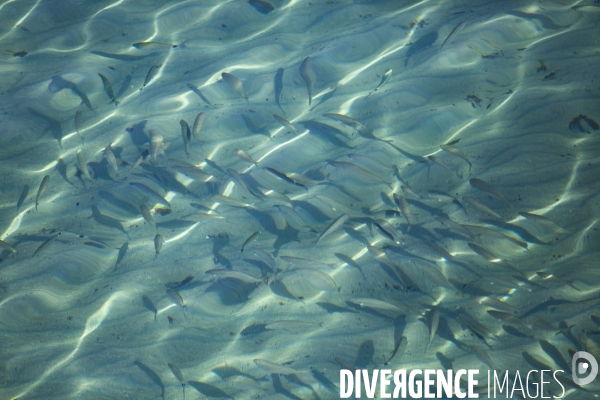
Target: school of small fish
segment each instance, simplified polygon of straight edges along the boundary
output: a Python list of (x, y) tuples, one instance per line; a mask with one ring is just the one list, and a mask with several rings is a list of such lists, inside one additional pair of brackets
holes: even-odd
[[(1, 88), (0, 156), (3, 185), (0, 198), (0, 399), (128, 398), (339, 399), (340, 369), (471, 369), (511, 371), (510, 386), (516, 371), (563, 369), (564, 399), (589, 398), (600, 391), (600, 381), (580, 387), (571, 378), (571, 357), (580, 350), (600, 358), (600, 150), (597, 33), (599, 6), (571, 7), (563, 3), (486, 3), (316, 2), (277, 0), (178, 2), (149, 1), (52, 4), (27, 2), (25, 14), (9, 1), (0, 6), (0, 43), (5, 47)], [(546, 385), (549, 395), (560, 396), (560, 386)], [(477, 391), (485, 394), (488, 382), (479, 380)]]

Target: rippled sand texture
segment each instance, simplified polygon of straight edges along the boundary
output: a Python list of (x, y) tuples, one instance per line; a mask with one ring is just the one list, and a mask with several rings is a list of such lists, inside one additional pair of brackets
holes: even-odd
[[(495, 2), (305, 1), (270, 0), (274, 10), (259, 2), (231, 1), (9, 1), (1, 3), (0, 146), (0, 237), (4, 243), (0, 257), (0, 397), (26, 399), (183, 399), (229, 397), (237, 399), (337, 399), (340, 368), (450, 368), (511, 370), (561, 369), (567, 398), (585, 399), (600, 389), (598, 381), (581, 389), (571, 382), (571, 353), (584, 349), (600, 359), (599, 195), (600, 149), (598, 4)], [(197, 140), (179, 120), (185, 120), (192, 131), (199, 112), (206, 114)], [(46, 174), (50, 179), (35, 208), (39, 186)], [(560, 396), (557, 384), (545, 389)], [(292, 123), (284, 127), (273, 114)]]

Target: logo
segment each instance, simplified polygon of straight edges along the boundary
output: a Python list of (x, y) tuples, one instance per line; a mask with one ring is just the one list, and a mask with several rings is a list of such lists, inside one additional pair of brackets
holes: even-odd
[[(598, 364), (596, 360), (592, 355), (584, 351), (580, 351), (575, 353), (572, 359), (572, 378), (575, 384), (581, 386), (589, 384), (595, 379), (598, 373)], [(586, 377), (580, 379), (578, 375), (583, 375), (591, 367), (590, 374)], [(586, 362), (577, 362), (584, 358)]]

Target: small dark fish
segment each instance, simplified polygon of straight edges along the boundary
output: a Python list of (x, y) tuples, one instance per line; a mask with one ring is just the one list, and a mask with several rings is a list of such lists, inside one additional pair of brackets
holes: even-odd
[(196, 94), (206, 103), (211, 106), (212, 106), (211, 102), (207, 99), (201, 91), (193, 85), (188, 83), (186, 86), (192, 91)]
[(274, 6), (268, 2), (264, 0), (249, 0), (248, 3), (250, 5), (257, 11), (262, 14), (268, 14), (274, 10)]
[(168, 47), (174, 48), (181, 47), (185, 47), (183, 43), (181, 44), (176, 45), (164, 43), (154, 42), (138, 42), (131, 45), (135, 48), (140, 49), (147, 48)]
[(285, 115), (285, 113), (280, 103), (280, 99), (283, 88), (283, 76), (284, 70), (283, 68), (279, 68), (276, 73), (274, 80), (275, 99), (276, 103), (282, 111)]
[(224, 82), (225, 82), (229, 85), (242, 97), (249, 103), (249, 98), (245, 95), (242, 82), (236, 77), (234, 75), (224, 72), (221, 75)]
[(147, 74), (144, 82), (142, 86), (139, 90), (142, 91), (152, 79), (155, 73), (161, 66), (162, 65), (152, 65)]
[(25, 184), (22, 191), (20, 196), (17, 202), (16, 209), (17, 207), (17, 213), (18, 213), (20, 208), (26, 199), (29, 193), (29, 186), (26, 184)]
[(154, 239), (155, 253), (155, 261), (158, 256), (164, 242), (164, 241), (161, 235), (159, 234), (157, 234)]
[(40, 254), (57, 238), (61, 233), (59, 232), (57, 233), (48, 239), (41, 245), (37, 248), (33, 255), (33, 257), (34, 257)]
[(14, 52), (10, 50), (6, 50), (14, 56), (12, 57), (23, 57), (27, 55), (28, 53), (25, 51), (20, 51)]
[(136, 56), (125, 54), (121, 54), (109, 53), (98, 51), (91, 51), (91, 54), (94, 54), (99, 56), (118, 60), (123, 61), (138, 61), (146, 58), (151, 57), (157, 54), (158, 53), (154, 52), (144, 55)]
[(309, 62), (310, 62), (310, 57), (306, 57), (300, 66), (300, 74), (305, 83), (307, 87), (308, 95), (308, 103), (310, 107), (312, 100), (312, 89), (313, 83), (311, 77)]
[(156, 322), (157, 316), (157, 312), (158, 312), (155, 306), (152, 302), (147, 296), (143, 295), (142, 297), (142, 301), (145, 308), (154, 313), (154, 319)]
[(466, 21), (463, 21), (452, 30), (448, 36), (444, 41), (440, 47), (440, 51), (443, 48), (444, 44), (454, 37), (463, 29), (466, 24)]
[(120, 88), (118, 92), (116, 93), (115, 98), (119, 98), (120, 97), (131, 87), (131, 83), (132, 77), (131, 75), (127, 75), (123, 81)]
[(112, 86), (109, 80), (103, 75), (99, 73), (98, 73), (103, 83), (104, 88), (109, 98), (115, 105), (116, 108), (119, 104), (116, 100)]
[(50, 177), (51, 176), (48, 175), (44, 176), (42, 181), (39, 187), (37, 195), (35, 204), (36, 210), (38, 209), (39, 201), (41, 197), (46, 190), (48, 186)]
[(129, 243), (127, 242), (125, 242), (121, 247), (119, 250), (117, 260), (115, 266), (115, 270), (123, 259), (125, 258), (126, 253), (128, 249)]
[(366, 96), (364, 100), (366, 100), (371, 94), (379, 89), (387, 80), (391, 75), (392, 73), (392, 69), (390, 68), (388, 68), (384, 73), (380, 82), (377, 87), (373, 90)]
[(165, 389), (164, 385), (161, 379), (160, 378), (154, 371), (144, 364), (138, 361), (137, 361), (133, 363), (144, 372), (155, 384), (161, 388), (161, 398), (164, 399)]
[(299, 186), (303, 188), (307, 191), (308, 191), (308, 189), (305, 185), (301, 184), (290, 178), (285, 174), (272, 168), (266, 167), (264, 169), (276, 177), (294, 185)]
[(181, 119), (180, 122), (182, 139), (184, 144), (184, 148), (187, 155), (189, 156), (189, 144), (191, 137), (191, 131), (188, 123), (183, 119)]
[(168, 365), (171, 370), (173, 374), (180, 382), (182, 386), (183, 390), (183, 397), (185, 400), (185, 387), (186, 383), (181, 372), (178, 367), (172, 364), (168, 363)]
[(326, 388), (333, 393), (339, 393), (340, 391), (339, 387), (334, 384), (330, 379), (326, 377), (326, 375), (315, 368), (311, 366), (311, 372), (314, 378)]
[(258, 237), (261, 233), (261, 231), (256, 231), (245, 241), (241, 248), (241, 252), (243, 252), (245, 247), (250, 243), (258, 238)]
[(170, 282), (164, 285), (168, 288), (171, 289), (176, 289), (183, 286), (192, 281), (194, 277), (193, 276), (189, 276), (179, 282)]

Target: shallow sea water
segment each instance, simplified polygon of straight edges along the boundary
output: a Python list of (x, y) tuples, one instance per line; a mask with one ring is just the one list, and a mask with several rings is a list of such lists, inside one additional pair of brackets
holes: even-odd
[[(0, 78), (0, 239), (7, 244), (0, 255), (0, 399), (181, 399), (184, 395), (174, 364), (185, 380), (185, 398), (286, 399), (339, 399), (340, 369), (470, 369), (506, 371), (526, 375), (531, 369), (565, 370), (559, 375), (568, 399), (598, 398), (600, 380), (579, 388), (571, 379), (571, 356), (582, 349), (600, 359), (600, 129), (600, 21), (598, 2), (272, 1), (269, 13), (244, 1), (86, 1), (4, 0), (0, 6), (1, 73)], [(192, 133), (186, 155), (180, 119), (192, 126), (200, 111), (206, 115), (197, 141)], [(221, 77), (225, 71), (241, 81), (243, 95)], [(118, 174), (105, 156), (109, 143), (116, 158)], [(275, 93), (279, 68), (284, 69), (278, 106)], [(49, 180), (36, 209), (36, 195), (45, 175)], [(156, 228), (141, 216), (142, 204), (149, 209)], [(353, 118), (347, 124), (322, 115), (340, 114)], [(467, 160), (439, 147), (451, 143)], [(99, 74), (106, 78), (118, 105), (112, 101)], [(157, 231), (165, 242), (157, 255), (155, 249)], [(164, 139), (152, 147), (150, 130)], [(338, 217), (342, 224), (319, 238)], [(560, 386), (547, 385), (550, 394), (560, 396)], [(293, 129), (276, 121), (274, 113), (290, 122)], [(236, 150), (243, 150), (256, 164), (237, 156)], [(305, 76), (311, 79), (312, 98), (310, 102)], [(478, 381), (483, 394), (488, 385), (485, 379)]]

